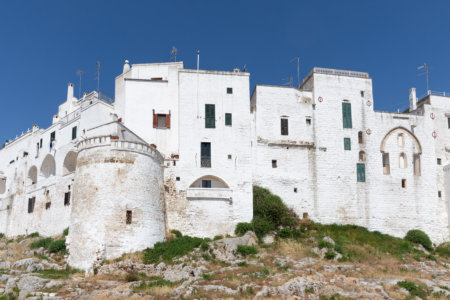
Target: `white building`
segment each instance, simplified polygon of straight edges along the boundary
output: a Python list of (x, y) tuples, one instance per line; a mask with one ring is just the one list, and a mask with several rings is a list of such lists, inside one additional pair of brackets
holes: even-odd
[(404, 113), (377, 112), (373, 110), (372, 83), (367, 73), (314, 68), (298, 88), (257, 85), (251, 97), (249, 93), (249, 74), (236, 70), (229, 72), (184, 69), (182, 62), (129, 65), (126, 61), (122, 74), (116, 78), (115, 101), (95, 91), (79, 99), (73, 98), (73, 85), (69, 84), (67, 99), (59, 108), (52, 125), (46, 129), (33, 128), (5, 145), (0, 152), (0, 231), (9, 236), (38, 232), (42, 235), (57, 235), (70, 226), (70, 232), (67, 241), (70, 253), (69, 264), (88, 270), (98, 261), (119, 256), (125, 252), (141, 250), (163, 239), (170, 229), (178, 229), (185, 234), (204, 237), (232, 233), (237, 223), (250, 221), (252, 217), (252, 185), (265, 186), (278, 195), (301, 216), (322, 222), (351, 223), (399, 236), (414, 228), (423, 229), (436, 243), (450, 239), (450, 166), (450, 99), (444, 95), (429, 94), (417, 103), (414, 88), (410, 94), (410, 110)]

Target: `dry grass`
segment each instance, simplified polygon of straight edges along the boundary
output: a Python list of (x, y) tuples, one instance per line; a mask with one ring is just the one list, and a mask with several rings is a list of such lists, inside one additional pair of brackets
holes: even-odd
[(308, 256), (308, 252), (311, 248), (305, 245), (293, 240), (281, 240), (280, 242), (276, 244), (273, 248), (268, 251), (268, 253), (275, 254), (286, 257), (289, 257), (293, 259), (297, 259), (297, 260), (305, 257)]

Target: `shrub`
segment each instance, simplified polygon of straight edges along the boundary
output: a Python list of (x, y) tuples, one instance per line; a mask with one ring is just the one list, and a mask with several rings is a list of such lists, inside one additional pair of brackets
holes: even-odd
[(68, 236), (69, 232), (69, 227), (68, 227), (64, 229), (63, 232), (63, 236)]
[(336, 253), (333, 251), (327, 251), (325, 254), (325, 258), (329, 260), (331, 260), (335, 258), (336, 257)]
[(237, 248), (236, 252), (244, 257), (250, 255), (259, 253), (255, 246), (238, 245)]
[(131, 273), (127, 274), (125, 277), (125, 280), (128, 282), (138, 281), (139, 280), (139, 276), (133, 273), (129, 274)]
[(432, 243), (430, 239), (426, 233), (420, 230), (412, 230), (408, 231), (404, 239), (413, 243), (421, 244), (424, 248), (428, 250), (432, 250)]
[(323, 240), (320, 240), (318, 244), (318, 248), (321, 249), (326, 248), (333, 249), (334, 247), (335, 246), (331, 243)]
[(173, 258), (184, 255), (190, 252), (194, 249), (199, 247), (204, 241), (203, 239), (194, 237), (184, 236), (182, 237), (163, 242), (159, 242), (154, 245), (154, 248), (148, 248), (144, 250), (144, 263), (153, 263), (158, 261), (161, 259), (165, 261), (171, 262)]
[(206, 251), (210, 248), (208, 243), (205, 241), (203, 241), (200, 246), (200, 247), (202, 251)]
[(39, 237), (39, 233), (38, 232), (34, 232), (32, 233), (28, 235), (27, 234), (27, 238), (30, 238)]
[(178, 238), (182, 237), (182, 233), (179, 231), (174, 229), (170, 231), (172, 232), (171, 233), (175, 235), (176, 238)]
[(400, 281), (396, 284), (400, 287), (405, 288), (409, 292), (411, 296), (415, 296), (419, 297), (423, 299), (426, 299), (427, 294), (429, 294), (428, 290), (424, 287), (420, 285), (416, 285), (415, 283), (408, 281)]
[(253, 228), (256, 235), (260, 238), (264, 237), (267, 234), (271, 231), (275, 229), (275, 225), (269, 221), (261, 217), (257, 216), (255, 216), (252, 221)]
[(436, 248), (436, 252), (439, 256), (447, 258), (450, 258), (450, 243), (443, 243)]
[(53, 242), (53, 239), (51, 238), (44, 238), (30, 244), (30, 248), (33, 249), (44, 247), (42, 248), (48, 248), (51, 243)]
[(4, 238), (5, 236), (5, 234), (4, 233), (0, 233), (0, 238)]
[(221, 235), (216, 235), (213, 240), (215, 241), (218, 240), (223, 239), (223, 236)]
[(62, 240), (55, 240), (51, 242), (48, 246), (48, 250), (52, 253), (60, 253), (65, 254), (66, 252), (66, 248), (65, 239), (60, 239)]
[(243, 235), (248, 231), (252, 231), (253, 229), (253, 225), (251, 223), (241, 222), (242, 223), (238, 223), (235, 229), (235, 234), (238, 235)]
[(282, 228), (284, 229), (280, 229), (277, 233), (277, 237), (282, 238), (288, 238), (292, 237), (292, 229), (290, 228)]

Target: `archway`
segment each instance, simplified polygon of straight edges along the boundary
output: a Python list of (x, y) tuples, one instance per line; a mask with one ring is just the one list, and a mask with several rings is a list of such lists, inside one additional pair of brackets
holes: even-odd
[(36, 166), (33, 166), (29, 169), (28, 173), (27, 180), (28, 185), (36, 184), (37, 183), (38, 175), (38, 171)]
[(63, 176), (71, 173), (75, 172), (76, 167), (77, 153), (73, 151), (69, 151), (71, 152), (68, 152), (64, 160), (63, 167)]
[(56, 165), (54, 157), (52, 155), (48, 154), (43, 161), (41, 166), (40, 173), (43, 177), (47, 178), (55, 175), (56, 167)]
[(229, 189), (229, 187), (227, 183), (223, 180), (218, 177), (210, 175), (206, 175), (199, 178), (190, 185), (190, 188), (220, 188)]

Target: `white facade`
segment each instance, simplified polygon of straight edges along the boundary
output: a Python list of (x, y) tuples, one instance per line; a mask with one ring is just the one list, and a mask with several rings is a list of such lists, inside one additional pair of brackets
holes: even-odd
[(48, 129), (33, 128), (7, 144), (0, 152), (0, 231), (9, 236), (38, 232), (42, 235), (55, 235), (70, 226), (70, 233), (67, 241), (70, 253), (69, 264), (88, 270), (99, 260), (146, 248), (163, 239), (169, 230), (177, 229), (185, 234), (204, 237), (232, 233), (237, 223), (250, 221), (252, 217), (252, 185), (262, 185), (277, 194), (300, 215), (325, 223), (351, 223), (399, 236), (414, 228), (422, 229), (429, 234), (434, 242), (450, 240), (450, 169), (447, 164), (450, 157), (450, 98), (443, 96), (429, 95), (416, 103), (414, 89), (411, 94), (410, 112), (400, 113), (378, 112), (373, 110), (372, 82), (367, 73), (314, 68), (299, 88), (257, 85), (250, 98), (249, 74), (237, 71), (229, 72), (184, 69), (182, 62), (166, 63), (125, 65), (123, 73), (116, 78), (115, 101), (95, 92), (78, 99), (73, 97), (73, 85), (69, 84), (67, 100), (62, 104)]

